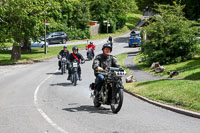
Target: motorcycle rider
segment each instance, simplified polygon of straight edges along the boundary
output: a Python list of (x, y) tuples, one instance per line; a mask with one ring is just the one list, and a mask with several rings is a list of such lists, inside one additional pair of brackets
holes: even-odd
[[(91, 48), (93, 56), (94, 57), (95, 56), (94, 52), (95, 48), (95, 44), (94, 46), (93, 42), (89, 42), (91, 43), (87, 45), (86, 50), (89, 50), (87, 49)], [(87, 55), (89, 54), (87, 51)]]
[[(62, 58), (64, 58), (68, 59), (69, 54), (69, 50), (68, 52), (66, 45), (65, 47), (64, 45), (63, 50), (60, 51), (58, 55), (58, 57), (59, 59), (61, 55)], [(61, 60), (58, 61), (59, 71), (61, 68)]]
[(113, 46), (112, 37), (110, 34), (108, 40), (111, 45), (112, 46)]
[[(73, 51), (69, 56), (69, 60), (71, 63), (75, 60), (76, 60), (80, 63), (84, 63), (85, 61), (85, 60), (81, 54), (79, 53), (78, 52), (78, 47), (76, 46), (72, 48), (72, 52)], [(82, 80), (81, 75), (81, 68), (79, 64), (78, 71), (78, 77), (80, 81)], [(72, 72), (71, 68), (67, 69), (69, 70), (69, 74), (67, 80), (70, 80)]]
[[(105, 80), (104, 75), (103, 75), (97, 72), (99, 71), (108, 70), (109, 67), (116, 67), (120, 68), (120, 65), (119, 65), (115, 56), (109, 54), (112, 52), (112, 47), (110, 43), (107, 43), (103, 45), (102, 49), (103, 53), (96, 56), (93, 62), (92, 68), (93, 68), (95, 76), (96, 76), (96, 93), (95, 100), (98, 101), (99, 97), (99, 91), (101, 90), (101, 86), (102, 86)], [(115, 103), (114, 102), (113, 99), (111, 104)]]

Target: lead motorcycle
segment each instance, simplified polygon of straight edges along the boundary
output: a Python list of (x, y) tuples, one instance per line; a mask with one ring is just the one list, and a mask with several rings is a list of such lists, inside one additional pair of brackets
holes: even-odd
[[(98, 72), (103, 75), (104, 75), (105, 79), (105, 81), (101, 88), (100, 92), (99, 93), (99, 99), (97, 100), (95, 100), (96, 92), (96, 80), (95, 83), (90, 84), (90, 89), (92, 90), (91, 97), (93, 98), (93, 102), (95, 107), (100, 107), (102, 103), (103, 104), (106, 105), (110, 105), (113, 113), (118, 113), (120, 110), (122, 106), (123, 102), (123, 90), (124, 88), (122, 82), (122, 77), (125, 76), (126, 72), (120, 68), (110, 67), (108, 71)], [(114, 100), (114, 104), (111, 104), (111, 101)]]

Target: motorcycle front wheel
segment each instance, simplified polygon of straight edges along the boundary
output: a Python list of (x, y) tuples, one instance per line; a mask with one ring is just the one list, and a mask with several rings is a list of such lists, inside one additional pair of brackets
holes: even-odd
[(78, 74), (74, 73), (73, 78), (73, 85), (76, 86), (77, 84), (77, 75)]
[(64, 65), (62, 63), (61, 72), (63, 75), (64, 73)]
[(96, 97), (94, 97), (93, 102), (95, 107), (100, 107), (101, 105), (102, 104), (97, 101), (99, 100), (96, 100)]
[(119, 89), (117, 93), (116, 92), (115, 103), (113, 106), (111, 103), (111, 109), (113, 113), (118, 113), (120, 110), (122, 106), (123, 102), (123, 89)]

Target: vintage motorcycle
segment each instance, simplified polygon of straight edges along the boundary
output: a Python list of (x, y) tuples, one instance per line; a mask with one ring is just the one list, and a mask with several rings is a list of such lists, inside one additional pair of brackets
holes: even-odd
[[(78, 69), (80, 65), (80, 63), (76, 60), (74, 60), (71, 64), (71, 73), (72, 71), (71, 75), (71, 79), (70, 79), (73, 85), (76, 86), (77, 85), (78, 75)], [(85, 61), (81, 61), (81, 64), (85, 63), (83, 62)]]
[(88, 60), (92, 60), (94, 57), (93, 52), (91, 48), (90, 47), (87, 51), (87, 56)]
[(62, 57), (61, 60), (61, 72), (62, 74), (66, 73), (66, 69), (68, 68), (68, 62), (66, 58), (64, 57)]
[[(95, 107), (100, 107), (102, 103), (103, 104), (110, 105), (113, 113), (118, 113), (120, 110), (122, 106), (123, 102), (123, 90), (124, 88), (122, 82), (122, 77), (126, 75), (126, 73), (124, 70), (120, 68), (110, 67), (108, 71), (98, 72), (103, 75), (104, 75), (105, 79), (105, 81), (101, 88), (100, 92), (99, 93), (99, 99), (97, 100), (95, 100), (96, 92), (96, 88), (95, 90), (96, 84), (96, 80), (95, 83), (90, 84), (90, 89), (92, 90), (91, 97), (93, 98), (93, 102)], [(111, 104), (111, 101), (114, 100), (114, 104)]]

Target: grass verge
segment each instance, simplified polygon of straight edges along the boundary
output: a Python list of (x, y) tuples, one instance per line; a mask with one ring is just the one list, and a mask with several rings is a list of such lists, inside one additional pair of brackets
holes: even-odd
[(200, 82), (195, 81), (181, 80), (156, 80), (154, 81), (150, 81), (140, 82), (125, 84), (125, 88), (131, 92), (133, 92), (139, 94), (148, 98), (152, 100), (157, 101), (162, 103), (171, 105), (189, 110), (200, 112), (200, 92), (199, 85), (200, 87)]
[[(4, 50), (0, 51), (0, 64), (3, 65), (10, 64), (25, 63), (29, 63), (37, 61), (42, 61), (49, 58), (57, 56), (61, 49), (62, 51), (63, 47), (64, 46), (60, 46), (58, 47), (50, 47), (49, 46), (47, 55), (44, 54), (44, 49), (42, 48), (33, 48), (31, 53), (27, 53), (23, 52), (22, 51), (21, 58), (20, 60), (10, 60), (11, 56), (11, 50)], [(83, 44), (79, 45), (72, 45), (68, 46), (69, 51), (71, 51), (72, 47), (77, 46), (80, 48), (78, 49), (84, 49), (86, 46), (86, 44)]]
[(151, 70), (149, 65), (148, 65), (144, 62), (141, 63), (137, 62), (141, 59), (142, 55), (141, 54), (137, 54), (137, 55), (134, 59), (134, 63), (143, 70), (149, 73), (160, 76), (166, 77), (170, 76), (166, 73), (169, 71), (170, 71), (174, 70), (179, 71), (179, 75), (178, 75), (173, 78), (187, 79), (196, 80), (200, 80), (200, 58), (199, 56), (195, 57), (191, 60), (186, 61), (184, 62), (172, 64), (166, 65), (164, 65), (165, 69), (166, 70), (162, 73), (156, 73), (152, 70)]
[(122, 67), (128, 74), (132, 74), (130, 70), (130, 69), (127, 68), (124, 64), (124, 62), (128, 55), (127, 53), (122, 53), (124, 54), (120, 54), (116, 55), (117, 59), (119, 63)]

